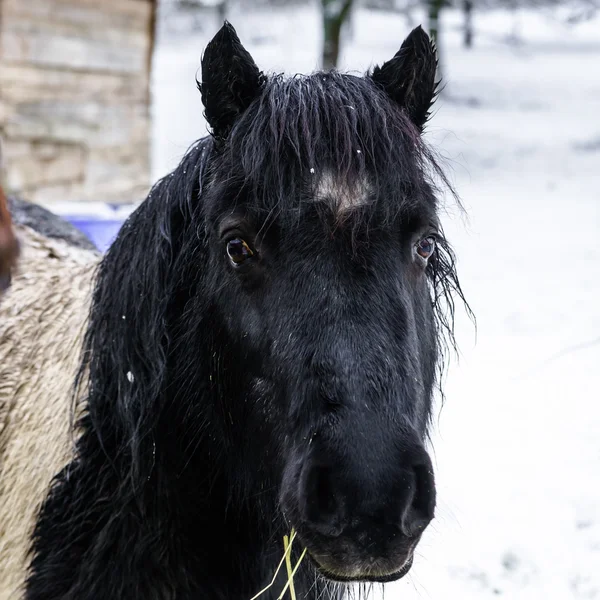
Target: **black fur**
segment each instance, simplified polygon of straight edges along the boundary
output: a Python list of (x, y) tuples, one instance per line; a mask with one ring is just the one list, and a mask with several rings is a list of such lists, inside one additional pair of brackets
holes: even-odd
[(8, 196), (8, 207), (11, 213), (14, 223), (26, 226), (43, 235), (52, 239), (60, 239), (75, 247), (94, 251), (98, 251), (96, 247), (85, 234), (61, 217), (39, 205), (13, 196)]
[[(404, 503), (428, 522), (433, 510), (433, 490), (400, 483), (407, 456), (424, 485), (433, 485), (424, 444), (445, 333), (452, 342), (452, 292), (460, 292), (451, 251), (439, 227), (432, 175), (441, 175), (412, 122), (374, 81), (336, 73), (267, 78), (232, 111), (229, 91), (235, 87), (226, 72), (211, 71), (211, 84), (227, 100), (207, 99), (211, 121), (221, 139), (206, 138), (191, 148), (175, 172), (158, 182), (145, 201), (129, 218), (99, 267), (78, 390), (87, 400), (76, 457), (56, 478), (36, 525), (26, 597), (30, 600), (177, 600), (206, 599), (249, 600), (269, 581), (282, 554), (282, 536), (295, 527), (314, 560), (343, 579), (344, 569), (372, 556), (387, 566), (421, 535), (406, 531), (391, 543), (373, 520), (371, 549), (367, 555), (355, 545), (354, 532), (335, 537), (322, 533), (333, 524), (304, 482), (303, 470), (336, 458), (333, 475), (343, 477), (334, 500), (351, 510), (355, 497), (377, 509)], [(369, 181), (369, 203), (344, 212), (338, 198), (316, 198), (317, 183), (324, 172), (332, 173), (350, 189)], [(296, 591), (299, 598), (341, 597), (344, 588), (326, 581), (306, 559), (297, 576)], [(256, 255), (237, 270), (230, 265), (225, 246), (231, 237), (245, 238)], [(425, 267), (414, 255), (414, 243), (430, 231), (438, 240), (437, 250)], [(237, 40), (228, 24), (216, 39)], [(245, 70), (255, 72), (251, 58), (236, 76), (247, 82)], [(282, 586), (280, 581), (264, 598), (277, 598)]]

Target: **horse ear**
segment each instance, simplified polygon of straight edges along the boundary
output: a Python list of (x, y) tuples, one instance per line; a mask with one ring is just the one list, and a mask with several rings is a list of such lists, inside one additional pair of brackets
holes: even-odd
[(435, 46), (421, 26), (417, 26), (408, 36), (395, 56), (380, 67), (375, 67), (371, 75), (372, 80), (381, 87), (396, 102), (405, 109), (412, 122), (422, 131), (429, 116), (429, 111), (437, 93), (435, 78), (437, 67), (437, 58)]
[(198, 84), (205, 110), (204, 115), (216, 138), (226, 138), (238, 117), (242, 114), (259, 94), (265, 79), (251, 56), (241, 43), (232, 25), (226, 21), (223, 26), (206, 47), (202, 61), (202, 82)]

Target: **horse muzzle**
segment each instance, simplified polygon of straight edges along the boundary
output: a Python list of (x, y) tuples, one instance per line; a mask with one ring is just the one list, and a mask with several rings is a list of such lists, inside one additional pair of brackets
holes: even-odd
[(391, 581), (403, 577), (411, 568), (414, 550), (424, 531), (434, 517), (436, 495), (432, 464), (422, 444), (414, 437), (405, 436), (402, 444), (392, 444), (380, 450), (381, 459), (361, 451), (340, 453), (315, 441), (303, 459), (292, 461), (283, 485), (281, 502), (284, 514), (297, 531), (299, 538), (321, 574), (329, 579), (340, 581)]

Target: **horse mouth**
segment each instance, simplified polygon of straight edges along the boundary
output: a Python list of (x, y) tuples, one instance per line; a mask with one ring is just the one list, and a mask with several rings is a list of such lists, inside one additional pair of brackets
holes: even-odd
[(411, 552), (405, 560), (400, 568), (396, 569), (385, 569), (377, 566), (359, 565), (343, 568), (342, 565), (325, 565), (317, 559), (309, 552), (306, 552), (309, 559), (321, 576), (328, 580), (343, 583), (357, 583), (361, 582), (382, 583), (386, 583), (396, 581), (404, 577), (411, 569), (413, 562), (413, 553)]

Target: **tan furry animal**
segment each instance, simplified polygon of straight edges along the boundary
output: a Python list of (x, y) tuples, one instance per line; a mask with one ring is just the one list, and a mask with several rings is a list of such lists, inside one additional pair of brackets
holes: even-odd
[(26, 227), (15, 226), (21, 245), (21, 257), (9, 289), (0, 299), (0, 600), (19, 599), (25, 576), (27, 553), (36, 515), (49, 487), (52, 478), (67, 462), (74, 440), (71, 426), (72, 388), (78, 363), (90, 298), (93, 272), (99, 260), (99, 253), (71, 246), (61, 240), (49, 239)]

